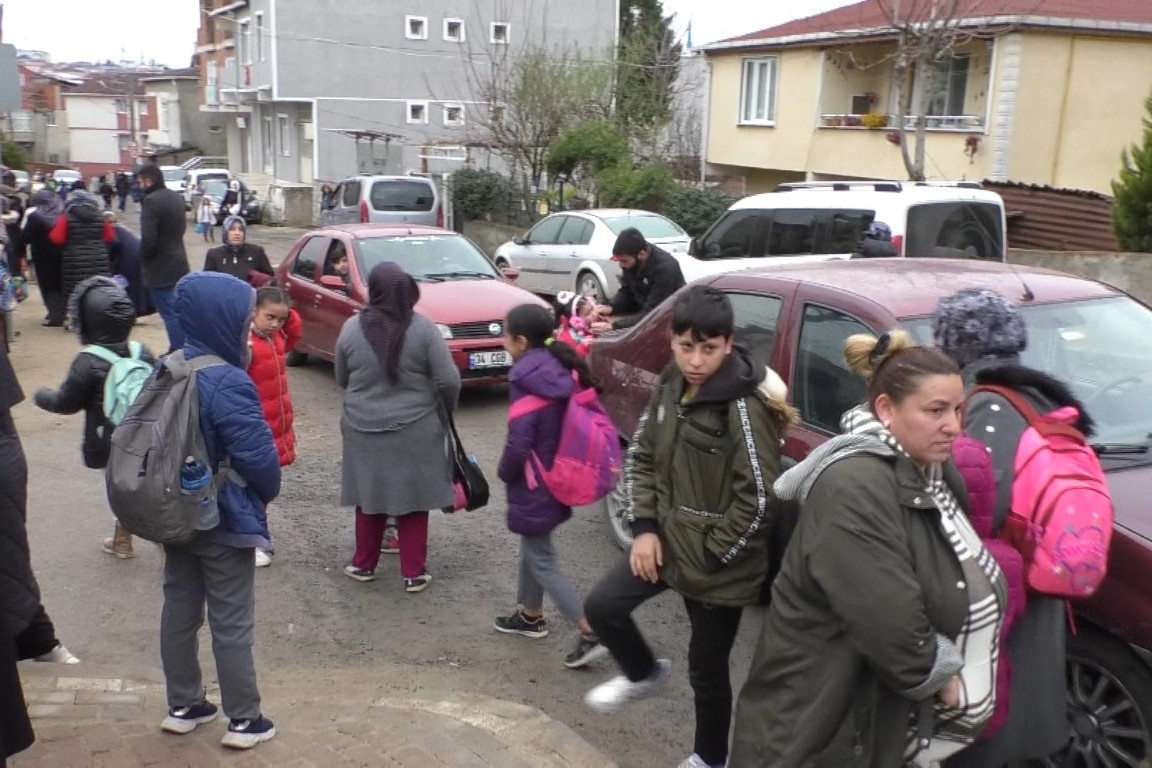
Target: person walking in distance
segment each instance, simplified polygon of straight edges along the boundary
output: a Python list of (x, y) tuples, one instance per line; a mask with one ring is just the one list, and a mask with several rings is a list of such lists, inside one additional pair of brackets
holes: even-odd
[(156, 165), (148, 164), (140, 167), (136, 174), (142, 193), (140, 258), (142, 262), (144, 282), (152, 294), (153, 302), (165, 325), (171, 350), (180, 349), (184, 343), (184, 333), (174, 311), (175, 287), (179, 280), (190, 271), (183, 240), (186, 224), (183, 196), (165, 187), (162, 170)]
[(197, 635), (204, 621), (207, 606), (222, 707), (230, 722), (222, 745), (246, 750), (272, 738), (276, 733), (273, 723), (263, 715), (252, 650), (255, 608), (255, 550), (270, 546), (266, 508), (280, 492), (281, 470), (275, 442), (263, 415), (256, 389), (246, 370), (246, 343), (255, 306), (255, 292), (245, 283), (225, 274), (196, 272), (178, 282), (172, 306), (186, 342), (179, 353), (192, 362), (205, 355), (216, 355), (227, 364), (202, 367), (196, 373), (200, 424), (207, 453), (214, 469), (227, 457), (228, 473), (217, 494), (220, 519), (216, 528), (199, 533), (188, 545), (165, 545), (160, 647), (170, 711), (160, 726), (164, 731), (184, 735), (217, 717), (218, 707), (206, 700), (199, 661)]
[(64, 206), (64, 214), (57, 218), (49, 237), (62, 253), (63, 292), (66, 301), (70, 301), (75, 288), (87, 278), (98, 275), (108, 275), (110, 271), (109, 254), (109, 244), (114, 240), (114, 231), (104, 218), (104, 210), (98, 197), (78, 189), (70, 194)]
[(127, 173), (121, 172), (116, 175), (115, 189), (118, 200), (118, 210), (121, 214), (125, 212), (127, 199), (131, 192), (132, 183)]
[(208, 196), (202, 196), (197, 218), (199, 229), (203, 238), (204, 242), (212, 242), (215, 230), (215, 216), (212, 210), (212, 201)]
[(595, 710), (608, 713), (633, 700), (650, 695), (668, 679), (670, 660), (657, 660), (631, 617), (637, 607), (670, 588), (682, 595), (691, 627), (687, 667), (695, 701), (694, 751), (679, 768), (723, 768), (727, 759), (732, 700), (729, 661), (744, 607), (759, 603), (769, 568), (769, 533), (773, 525), (772, 486), (780, 470), (780, 443), (795, 414), (786, 403), (786, 387), (777, 375), (734, 341), (734, 311), (726, 294), (708, 286), (693, 286), (675, 298), (671, 319), (673, 361), (665, 370), (639, 422), (625, 464), (622, 485), (634, 539), (630, 554), (609, 570), (585, 601), (588, 623), (614, 657), (623, 674), (590, 690), (584, 701)]
[(48, 327), (61, 327), (65, 322), (67, 299), (63, 292), (62, 251), (51, 239), (50, 234), (58, 218), (63, 215), (63, 205), (55, 192), (47, 187), (33, 194), (23, 222), (24, 241), (28, 244), (39, 289), (46, 313), (41, 325)]

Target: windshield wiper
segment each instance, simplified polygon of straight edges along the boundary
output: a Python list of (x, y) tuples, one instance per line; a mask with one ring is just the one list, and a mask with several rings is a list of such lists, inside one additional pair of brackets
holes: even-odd
[(1148, 444), (1134, 443), (1093, 443), (1090, 447), (1094, 450), (1097, 455), (1117, 455), (1126, 454), (1130, 455), (1137, 454), (1147, 454), (1150, 449)]
[(414, 279), (418, 282), (443, 282), (445, 278), (435, 274), (428, 274), (426, 275), (413, 275)]
[(434, 273), (429, 273), (424, 276), (443, 279), (447, 279), (465, 277), (473, 277), (489, 279), (495, 279), (495, 276), (488, 273), (465, 270)]

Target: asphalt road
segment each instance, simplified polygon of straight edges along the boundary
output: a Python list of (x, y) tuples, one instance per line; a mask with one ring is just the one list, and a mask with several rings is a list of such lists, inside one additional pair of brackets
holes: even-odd
[[(453, 515), (432, 515), (429, 566), (435, 582), (421, 595), (404, 594), (395, 556), (384, 555), (375, 583), (359, 584), (340, 574), (353, 552), (353, 514), (338, 506), (341, 451), (339, 436), (340, 395), (329, 364), (314, 361), (289, 371), (298, 439), (298, 461), (285, 471), (282, 496), (269, 508), (277, 552), (273, 566), (257, 573), (257, 668), (362, 670), (364, 676), (382, 675), (410, 692), (428, 688), (473, 692), (536, 706), (572, 728), (623, 766), (674, 766), (692, 751), (692, 701), (686, 673), (687, 621), (680, 598), (668, 593), (640, 609), (636, 618), (659, 654), (673, 659), (674, 678), (661, 695), (611, 717), (594, 714), (581, 704), (586, 689), (617, 673), (611, 660), (604, 660), (583, 671), (568, 671), (561, 663), (576, 635), (548, 605), (553, 634), (541, 641), (494, 633), (491, 619), (514, 608), (517, 540), (505, 527), (503, 490), (497, 480), (487, 509)], [(104, 498), (102, 474), (82, 468), (79, 448), (82, 418), (46, 414), (27, 401), (14, 410), (30, 464), (28, 520), (36, 571), (60, 637), (80, 658), (104, 664), (158, 665), (161, 556), (156, 546), (139, 542), (135, 560), (118, 561), (100, 552), (99, 540), (110, 533), (112, 518)], [(78, 346), (72, 335), (39, 327), (40, 307), (35, 295), (17, 312), (20, 335), (11, 353), (26, 394), (60, 383)], [(585, 592), (621, 554), (609, 538), (601, 507), (580, 509), (555, 537), (568, 576)], [(506, 387), (465, 391), (457, 417), (462, 439), (493, 481), (506, 425)], [(733, 659), (733, 683), (742, 683), (762, 616), (758, 610), (748, 611)], [(252, 228), (251, 241), (265, 245), (274, 264), (286, 254), (300, 230)], [(162, 350), (164, 335), (157, 317), (143, 320), (136, 337)], [(191, 232), (186, 240), (194, 266), (201, 264), (205, 245)], [(207, 633), (200, 645), (207, 675), (212, 672)]]

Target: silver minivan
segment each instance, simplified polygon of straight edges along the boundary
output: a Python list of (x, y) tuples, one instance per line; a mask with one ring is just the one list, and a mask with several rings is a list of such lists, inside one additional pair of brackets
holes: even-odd
[(337, 186), (327, 207), (321, 210), (320, 219), (321, 225), (352, 223), (407, 224), (444, 227), (444, 211), (439, 191), (431, 179), (420, 176), (392, 176), (362, 175), (347, 178)]

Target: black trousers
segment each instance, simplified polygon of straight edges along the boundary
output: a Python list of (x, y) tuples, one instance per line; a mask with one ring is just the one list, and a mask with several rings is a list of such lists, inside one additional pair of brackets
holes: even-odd
[[(684, 601), (691, 626), (688, 660), (689, 678), (693, 690), (696, 716), (694, 751), (705, 763), (712, 765), (723, 764), (727, 758), (732, 701), (729, 660), (741, 619), (743, 609), (710, 605), (684, 596)], [(635, 608), (668, 589), (664, 583), (652, 584), (633, 576), (627, 556), (609, 570), (585, 600), (585, 617), (628, 679), (637, 682), (652, 676), (657, 660), (631, 617)]]
[(44, 607), (40, 605), (28, 626), (16, 636), (16, 650), (18, 659), (23, 660), (35, 658), (51, 651), (60, 644), (55, 632), (54, 626)]
[(28, 748), (34, 742), (34, 733), (28, 716), (17, 664), (17, 654), (14, 639), (10, 636), (0, 637), (0, 763), (6, 765), (6, 758)]

